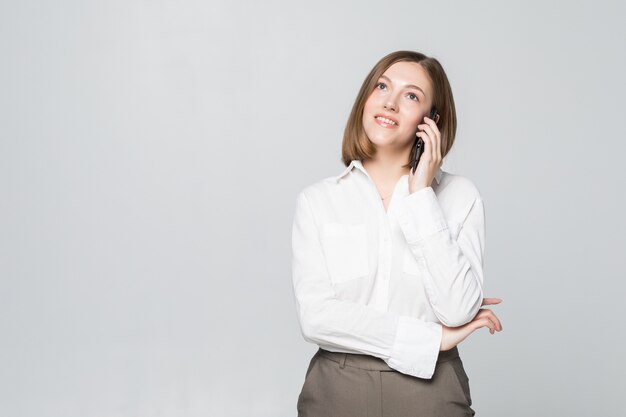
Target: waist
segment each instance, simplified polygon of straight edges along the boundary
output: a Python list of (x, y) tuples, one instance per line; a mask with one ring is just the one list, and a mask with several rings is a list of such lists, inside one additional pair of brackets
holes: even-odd
[[(328, 351), (320, 347), (315, 355), (319, 355), (325, 358), (338, 363), (342, 366), (350, 366), (365, 370), (380, 371), (392, 371), (396, 372), (398, 371), (388, 366), (386, 362), (382, 359), (377, 357), (365, 354), (360, 354), (337, 352)], [(437, 363), (445, 362), (459, 357), (459, 352), (456, 346), (448, 351), (439, 351)]]

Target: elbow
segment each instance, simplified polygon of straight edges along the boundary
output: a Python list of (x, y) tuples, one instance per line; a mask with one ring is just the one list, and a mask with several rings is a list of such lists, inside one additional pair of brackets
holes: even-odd
[(445, 316), (440, 314), (436, 314), (442, 324), (448, 327), (459, 327), (464, 325), (471, 321), (473, 317), (469, 317), (469, 315), (463, 314), (450, 314)]
[(317, 343), (320, 341), (320, 337), (322, 326), (322, 324), (319, 319), (320, 315), (303, 312), (300, 316), (300, 326), (302, 335), (305, 341), (312, 343)]
[(312, 343), (316, 343), (317, 338), (316, 337), (317, 332), (316, 331), (314, 327), (309, 324), (311, 323), (306, 322), (302, 319), (300, 325), (302, 335), (304, 340), (307, 342)]
[(323, 300), (323, 301), (303, 303), (299, 304), (298, 315), (301, 333), (305, 341), (316, 344), (323, 343), (328, 337), (330, 332), (329, 330), (332, 326), (330, 318), (333, 316), (330, 313), (332, 300)]
[(460, 327), (472, 321), (477, 314), (482, 304), (482, 293), (480, 293), (478, 298), (466, 303), (459, 303), (456, 305), (447, 306), (450, 307), (444, 310), (438, 309), (440, 310), (435, 309), (435, 313), (442, 324), (448, 327)]

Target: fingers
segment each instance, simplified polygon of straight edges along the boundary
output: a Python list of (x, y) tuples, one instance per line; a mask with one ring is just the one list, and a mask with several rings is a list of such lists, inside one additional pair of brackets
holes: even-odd
[[(424, 131), (420, 131), (416, 133), (417, 136), (422, 138), (424, 145), (423, 157), (427, 155), (432, 156), (432, 147), (431, 140), (428, 134)], [(421, 126), (425, 126), (423, 125), (418, 125)]]
[(439, 162), (437, 165), (438, 167), (441, 166), (441, 136), (438, 132), (437, 136), (437, 140), (435, 142), (437, 145), (437, 152), (434, 153), (437, 155), (437, 159), (434, 160), (439, 161)]
[[(488, 311), (491, 313), (482, 313), (483, 315), (490, 314), (488, 317), (490, 321), (494, 324), (495, 329), (502, 332), (502, 324), (498, 318), (493, 311), (485, 309), (484, 311)], [(500, 304), (503, 300), (500, 298), (483, 298), (483, 302), (482, 305), (487, 305)], [(490, 328), (489, 331), (492, 335), (494, 333), (494, 329)]]
[(483, 298), (482, 304), (480, 305), (490, 305), (499, 304), (503, 300), (499, 298)]
[[(496, 330), (501, 331), (502, 327), (501, 323), (495, 314), (491, 310), (485, 309), (483, 310), (490, 313), (478, 313), (486, 316), (488, 314), (489, 319), (494, 323)], [(501, 303), (503, 299), (495, 298), (483, 298), (482, 305), (493, 305)], [(494, 335), (494, 330), (490, 327), (490, 333)]]
[(433, 161), (437, 163), (441, 160), (440, 145), (440, 133), (436, 124), (433, 120), (428, 117), (423, 117), (427, 125), (426, 129), (429, 133), (432, 143), (432, 153)]
[[(434, 121), (428, 117), (424, 117), (425, 123), (418, 125), (418, 131), (416, 132), (416, 136), (422, 139), (424, 144), (423, 157), (418, 165), (422, 174), (426, 176), (426, 181), (430, 180), (427, 185), (431, 184), (433, 179), (436, 174), (436, 170), (442, 165), (440, 133)], [(409, 174), (409, 178), (410, 184), (412, 184), (414, 175)], [(423, 158), (426, 162), (421, 162)]]
[(433, 139), (434, 134), (433, 134), (432, 130), (428, 124), (424, 123), (417, 126), (424, 130), (417, 134), (423, 139), (425, 143), (425, 147), (424, 152), (425, 154), (429, 155), (431, 161), (436, 161), (435, 155), (436, 149)]
[(435, 156), (436, 156), (435, 160), (437, 161), (441, 161), (442, 157), (441, 156), (441, 136), (437, 126), (436, 125), (435, 121), (427, 117), (424, 119), (429, 123), (432, 128), (432, 129), (435, 134), (435, 145), (436, 143), (435, 149), (436, 147)]
[(490, 333), (493, 334), (496, 330), (497, 332), (496, 324), (488, 317), (482, 317), (476, 321), (476, 330), (483, 327), (487, 327), (488, 328)]
[(498, 331), (502, 331), (503, 328), (501, 322), (497, 316), (492, 312), (491, 311), (490, 320), (492, 320), (494, 322), (496, 330)]
[(441, 149), (440, 141), (441, 143), (440, 133), (434, 121), (426, 116), (424, 117), (425, 123), (417, 126), (423, 128), (426, 133), (425, 135), (421, 136), (426, 143), (428, 141), (430, 146), (425, 147), (425, 152), (429, 153), (433, 162), (439, 167), (441, 163)]
[[(497, 331), (502, 331), (503, 327), (500, 321), (493, 311), (489, 309), (480, 309), (475, 318), (478, 323), (483, 323), (478, 327), (483, 327), (486, 325), (490, 328), (492, 335), (494, 330)], [(488, 321), (488, 323), (484, 323), (484, 319)]]

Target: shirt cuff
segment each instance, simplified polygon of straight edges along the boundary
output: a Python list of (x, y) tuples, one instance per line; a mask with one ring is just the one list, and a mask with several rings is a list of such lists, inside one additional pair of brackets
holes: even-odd
[(388, 366), (400, 372), (417, 377), (431, 379), (434, 372), (440, 349), (442, 336), (442, 325), (434, 322), (425, 322), (413, 317), (405, 316), (400, 316), (395, 339), (392, 349), (390, 358), (386, 360)]
[(404, 197), (401, 201), (397, 215), (399, 220), (400, 226), (406, 238), (407, 243), (420, 245), (423, 241), (429, 237), (447, 229), (448, 228), (444, 214), (439, 203), (436, 195), (432, 187), (425, 187)]

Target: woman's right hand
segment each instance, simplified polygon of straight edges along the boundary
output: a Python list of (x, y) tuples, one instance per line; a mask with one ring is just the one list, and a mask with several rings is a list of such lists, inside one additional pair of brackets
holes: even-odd
[[(452, 349), (464, 340), (474, 331), (482, 327), (487, 326), (493, 335), (495, 331), (502, 331), (502, 326), (499, 320), (493, 311), (488, 309), (480, 309), (472, 321), (469, 322), (462, 326), (454, 327), (442, 326), (443, 330), (442, 339), (440, 347), (440, 351)], [(484, 298), (482, 304), (483, 305), (498, 304), (503, 300), (496, 298)]]

